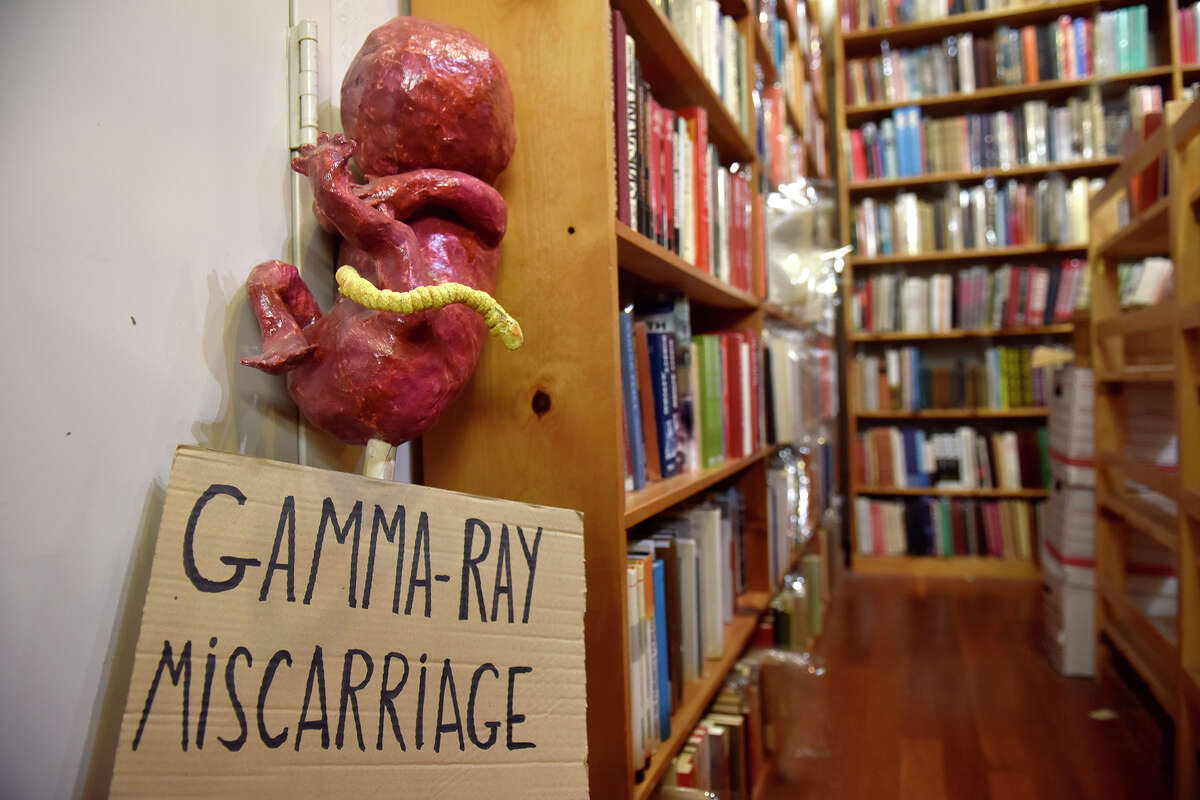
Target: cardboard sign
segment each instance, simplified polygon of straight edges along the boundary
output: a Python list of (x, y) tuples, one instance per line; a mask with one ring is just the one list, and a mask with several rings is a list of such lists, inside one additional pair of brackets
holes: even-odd
[(181, 446), (172, 467), (118, 748), (111, 795), (155, 797), (249, 797), (564, 798), (587, 797), (582, 518), (577, 512), (495, 500)]

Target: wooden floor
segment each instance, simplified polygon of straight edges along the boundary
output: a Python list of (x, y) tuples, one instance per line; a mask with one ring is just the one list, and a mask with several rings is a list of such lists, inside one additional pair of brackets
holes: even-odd
[[(1066, 679), (1054, 672), (1036, 646), (1035, 614), (1041, 601), (1037, 584), (899, 579), (862, 576), (845, 580), (829, 612), (825, 650), (827, 672), (799, 693), (795, 704), (808, 706), (784, 737), (797, 757), (781, 759), (780, 769), (792, 779), (774, 786), (768, 798), (906, 799), (921, 800), (1066, 800), (1076, 798), (1168, 798), (1170, 778), (1159, 769), (1166, 745), (1161, 735), (1146, 735), (1149, 719), (1130, 696), (1089, 679)], [(1093, 721), (1090, 710), (1111, 708), (1120, 716), (1114, 721)]]

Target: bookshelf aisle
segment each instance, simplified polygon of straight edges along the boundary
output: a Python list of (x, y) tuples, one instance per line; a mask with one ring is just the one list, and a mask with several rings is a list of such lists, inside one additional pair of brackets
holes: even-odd
[[(767, 196), (781, 186), (824, 175), (828, 168), (820, 41), (805, 3), (697, 0), (686, 20), (653, 0), (540, 4), (413, 0), (411, 13), (480, 32), (506, 66), (514, 92), (518, 148), (499, 185), (510, 210), (497, 294), (523, 325), (527, 344), (510, 359), (483, 358), (463, 397), (421, 444), (421, 479), (431, 486), (578, 509), (584, 514), (587, 592), (588, 762), (591, 797), (648, 798), (707, 727), (718, 742), (737, 724), (703, 723), (714, 700), (727, 701), (726, 680), (752, 639), (762, 638), (761, 621), (796, 555), (796, 517), (768, 504), (782, 472), (821, 490), (814, 514), (833, 492), (835, 407), (795, 393), (793, 420), (804, 441), (787, 439), (763, 396), (783, 389), (767, 355), (773, 336), (804, 346), (837, 393), (832, 330), (798, 307), (767, 302)], [(698, 599), (702, 627), (686, 636), (675, 629), (670, 585), (685, 582), (672, 563), (711, 570), (713, 590)], [(744, 792), (758, 797), (768, 786), (761, 761)], [(663, 660), (656, 617), (671, 636)]]
[[(1097, 660), (1107, 658), (1103, 644), (1111, 645), (1136, 672), (1175, 723), (1175, 796), (1188, 799), (1200, 793), (1200, 777), (1197, 773), (1197, 722), (1200, 718), (1200, 596), (1197, 556), (1200, 530), (1200, 409), (1197, 402), (1200, 356), (1196, 335), (1200, 325), (1200, 223), (1196, 222), (1200, 192), (1200, 101), (1168, 103), (1163, 123), (1122, 166), (1091, 201), (1093, 240), (1089, 255), (1093, 274), (1091, 353), (1095, 372)], [(1147, 602), (1143, 569), (1146, 551), (1159, 551), (1160, 574), (1172, 589)], [(1138, 288), (1153, 265), (1166, 274), (1154, 296), (1141, 297)], [(1168, 438), (1152, 439), (1148, 417), (1166, 422)]]
[[(833, 38), (840, 232), (855, 248), (844, 271), (848, 471), (847, 510), (855, 570), (874, 573), (1038, 579), (1037, 555), (1050, 479), (1046, 423), (1050, 370), (1038, 366), (1069, 350), (1087, 297), (1088, 199), (1121, 164), (1127, 140), (1198, 76), (1183, 60), (1187, 16), (1176, 2), (1046, 2), (912, 20), (910, 5), (843, 0)], [(1165, 217), (1144, 219), (1141, 230), (1151, 232)]]

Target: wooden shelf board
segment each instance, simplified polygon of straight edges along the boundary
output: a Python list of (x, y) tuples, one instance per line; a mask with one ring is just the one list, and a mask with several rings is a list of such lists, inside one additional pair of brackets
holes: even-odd
[(1100, 451), (1095, 456), (1097, 463), (1104, 468), (1115, 470), (1121, 477), (1144, 485), (1156, 492), (1160, 493), (1178, 503), (1180, 480), (1178, 470), (1165, 470), (1152, 463), (1133, 459), (1122, 454)]
[(1167, 128), (1159, 128), (1137, 146), (1136, 150), (1125, 158), (1121, 166), (1109, 176), (1104, 186), (1089, 198), (1089, 214), (1093, 214), (1110, 200), (1120, 194), (1126, 192), (1133, 178), (1138, 175), (1157, 158), (1165, 153)]
[(1000, 499), (1033, 499), (1044, 498), (1049, 495), (1046, 489), (954, 489), (930, 487), (868, 487), (858, 486), (853, 488), (853, 494), (880, 496), (933, 496)]
[(728, 462), (718, 467), (691, 471), (649, 484), (643, 489), (626, 494), (624, 524), (628, 528), (680, 502), (737, 473), (771, 454), (776, 448), (772, 446), (767, 446), (748, 456)]
[(1200, 710), (1200, 669), (1188, 669), (1184, 668), (1182, 676), (1182, 681), (1184, 692), (1194, 711)]
[(1186, 331), (1200, 328), (1200, 301), (1196, 301), (1186, 305), (1180, 306), (1177, 310), (1176, 314), (1181, 328)]
[(1118, 370), (1096, 371), (1095, 376), (1096, 381), (1108, 383), (1173, 383), (1175, 376), (1175, 368), (1173, 364), (1153, 364), (1151, 365), (1131, 365)]
[(918, 577), (970, 579), (1040, 580), (1040, 570), (1033, 560), (966, 556), (945, 557), (931, 556), (883, 556), (854, 554), (852, 568), (856, 573), (874, 575), (898, 575)]
[(1090, 13), (1096, 6), (1094, 0), (1067, 0), (1063, 2), (1040, 3), (1032, 6), (955, 14), (934, 20), (891, 26), (879, 26), (842, 33), (842, 38), (847, 58), (877, 49), (883, 41), (889, 42), (893, 49), (920, 43), (931, 43), (947, 35), (990, 28), (1003, 24), (1015, 27), (1053, 19), (1062, 14)]
[(1180, 508), (1195, 520), (1200, 522), (1200, 491), (1196, 491), (1188, 489), (1182, 489), (1180, 493)]
[(1110, 613), (1104, 616), (1103, 630), (1148, 685), (1168, 713), (1174, 715), (1176, 699), (1174, 676), (1178, 675), (1179, 650), (1164, 634), (1161, 627), (1145, 615), (1099, 572), (1096, 576), (1097, 590), (1109, 607)]
[(652, 240), (616, 220), (615, 224), (619, 268), (655, 285), (680, 291), (694, 301), (711, 306), (740, 309), (755, 309), (759, 303), (754, 297), (720, 280), (689, 263)]
[[(1191, 139), (1200, 134), (1200, 104), (1192, 102), (1184, 110), (1171, 126), (1171, 140), (1175, 149), (1183, 149), (1190, 143)], [(1200, 65), (1190, 65), (1194, 69), (1200, 69)], [(1187, 71), (1189, 65), (1185, 65), (1183, 70)]]
[(1095, 248), (1095, 254), (1099, 257), (1122, 258), (1136, 258), (1167, 253), (1170, 249), (1169, 236), (1169, 219), (1170, 199), (1168, 195), (1160, 198), (1142, 212), (1127, 225), (1112, 234)]
[(1119, 87), (1135, 83), (1170, 78), (1174, 68), (1167, 66), (1107, 76), (1075, 79), (1042, 81), (1011, 86), (999, 86), (982, 88), (970, 93), (955, 93), (896, 101), (883, 101), (846, 106), (845, 111), (848, 124), (882, 116), (902, 107), (917, 106), (940, 114), (968, 111), (994, 110), (997, 101), (1011, 100), (1021, 101), (1067, 95), (1095, 86), (1105, 89)]
[(856, 333), (851, 339), (855, 342), (862, 342), (936, 340), (948, 340), (972, 338), (991, 338), (1067, 334), (1073, 332), (1073, 325), (1069, 323), (1014, 328), (1004, 328), (960, 329), (948, 331), (923, 332)]
[(848, 258), (854, 267), (882, 265), (929, 263), (932, 267), (948, 261), (957, 261), (1002, 259), (1031, 256), (1077, 255), (1086, 252), (1087, 246), (1085, 242), (1075, 244), (1039, 244), (1019, 245), (989, 249), (976, 249), (952, 251), (935, 251), (917, 254), (898, 254), (871, 256), (853, 255)]
[(1102, 510), (1112, 513), (1124, 520), (1126, 524), (1153, 539), (1160, 544), (1176, 552), (1180, 549), (1176, 521), (1169, 515), (1137, 498), (1115, 495), (1107, 495), (1100, 502)]
[(1026, 408), (998, 409), (977, 408), (927, 409), (916, 411), (857, 411), (852, 415), (861, 419), (905, 420), (977, 419), (994, 418), (1024, 418), (1048, 416), (1048, 407), (1028, 407)]
[(672, 715), (670, 737), (662, 743), (653, 755), (642, 781), (634, 786), (634, 800), (646, 800), (654, 791), (675, 756), (682, 747), (722, 685), (726, 676), (741, 655), (754, 632), (759, 618), (769, 601), (769, 594), (765, 592), (750, 592), (740, 598), (738, 613), (731, 622), (724, 625), (724, 649), (721, 658), (705, 660), (703, 673), (700, 678), (685, 685), (682, 702)]
[(1174, 300), (1168, 300), (1152, 306), (1141, 308), (1121, 311), (1114, 316), (1098, 320), (1095, 327), (1099, 338), (1128, 335), (1173, 327), (1176, 316)]
[(814, 320), (805, 320), (789, 312), (782, 306), (772, 303), (764, 303), (762, 307), (766, 315), (770, 318), (784, 323), (795, 329), (801, 330), (814, 329), (818, 322)]
[(709, 139), (716, 145), (725, 162), (753, 162), (754, 150), (746, 136), (662, 12), (649, 0), (614, 0), (612, 6), (621, 12), (636, 43), (639, 62), (657, 100), (673, 108), (691, 105), (702, 106), (707, 110)]
[(951, 182), (970, 183), (982, 182), (992, 178), (1005, 179), (1012, 177), (1044, 175), (1050, 172), (1075, 173), (1098, 173), (1117, 168), (1123, 161), (1118, 158), (1108, 158), (1077, 161), (1046, 165), (1021, 165), (1008, 168), (989, 168), (978, 171), (944, 172), (910, 177), (878, 178), (849, 182), (849, 190), (851, 194), (910, 188), (915, 186), (947, 183)]

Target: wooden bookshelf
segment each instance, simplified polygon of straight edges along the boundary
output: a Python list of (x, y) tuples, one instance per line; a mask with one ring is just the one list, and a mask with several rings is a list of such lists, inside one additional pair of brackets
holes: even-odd
[[(849, 264), (856, 267), (903, 265), (939, 267), (946, 262), (983, 261), (1006, 260), (1045, 256), (1059, 256), (1066, 257), (1079, 256), (1085, 253), (1087, 249), (1086, 242), (1072, 244), (1035, 244), (1019, 245), (986, 249), (974, 249), (932, 252), (913, 254), (895, 254), (871, 256), (852, 255), (848, 260)], [(848, 230), (845, 235), (849, 238)]]
[[(654, 0), (616, 0), (542, 4), (503, 0), (483, 4), (467, 0), (413, 0), (411, 13), (475, 31), (501, 57), (513, 86), (518, 147), (498, 184), (510, 211), (496, 293), (526, 330), (525, 347), (510, 354), (489, 343), (464, 394), (422, 442), (420, 470), (425, 483), (442, 488), (581, 510), (584, 514), (587, 605), (585, 618), (590, 796), (597, 798), (649, 798), (749, 642), (775, 588), (767, 566), (765, 508), (768, 446), (742, 459), (653, 483), (638, 492), (625, 493), (618, 313), (623, 297), (679, 292), (690, 299), (699, 331), (744, 327), (761, 330), (765, 317), (802, 328), (798, 319), (764, 305), (759, 294), (735, 289), (616, 220), (610, 17), (613, 7), (622, 13), (655, 98), (670, 109), (698, 105), (708, 111), (709, 135), (724, 163), (746, 163), (759, 175), (754, 119), (739, 127)], [(625, 576), (628, 529), (719, 484), (736, 485), (746, 495), (747, 592), (740, 597), (738, 614), (725, 628), (722, 657), (707, 662), (701, 678), (685, 686), (683, 703), (672, 714), (670, 735), (647, 764), (633, 764)], [(745, 0), (721, 0), (747, 44), (747, 67), (768, 58)], [(793, 101), (793, 124), (802, 123)]]
[[(1178, 63), (1177, 0), (1169, 0), (1151, 13), (1151, 68), (1121, 74), (983, 88), (973, 92), (847, 106), (846, 59), (878, 56), (885, 41), (893, 51), (941, 43), (946, 36), (972, 31), (978, 37), (991, 35), (998, 27), (1048, 23), (1063, 15), (1092, 17), (1098, 11), (1135, 5), (1137, 0), (1061, 0), (1057, 2), (1031, 2), (1005, 9), (954, 15), (938, 20), (852, 31), (840, 30), (840, 17), (835, 20), (832, 45), (833, 119), (836, 141), (846, 144), (850, 129), (892, 114), (899, 107), (918, 106), (924, 117), (943, 117), (1008, 109), (1030, 100), (1064, 101), (1071, 96), (1114, 97), (1131, 86), (1144, 83), (1162, 86), (1165, 102), (1180, 95), (1185, 74), (1200, 74)], [(1108, 178), (1120, 173), (1133, 176), (1149, 162), (1107, 157), (1054, 165), (1015, 165), (1013, 169), (934, 174), (898, 179), (849, 180), (847, 158), (838, 158), (839, 216), (842, 240), (851, 241), (855, 201), (872, 195), (940, 186), (952, 182), (969, 183), (1014, 177), (1036, 178), (1051, 172)], [(1088, 243), (1066, 243), (898, 255), (850, 256), (843, 274), (843, 295), (849, 297), (856, 278), (874, 270), (903, 268), (907, 273), (924, 274), (977, 264), (997, 267), (1004, 263), (1045, 263), (1086, 256)], [(855, 397), (854, 353), (880, 342), (930, 343), (942, 354), (959, 342), (963, 348), (978, 348), (982, 338), (1046, 336), (1083, 351), (1079, 363), (1091, 363), (1090, 327), (1087, 317), (1072, 318), (1069, 323), (1018, 330), (869, 334), (853, 329), (851, 314), (844, 314), (847, 351), (842, 360), (846, 397)], [(845, 440), (853, 443), (861, 424), (898, 423), (920, 424), (973, 419), (1041, 423), (1046, 409), (1012, 410), (955, 409), (912, 412), (849, 412)], [(1131, 362), (1097, 369), (1097, 381), (1104, 386), (1174, 380), (1174, 367)], [(1166, 231), (1166, 204), (1139, 218), (1136, 230), (1121, 232), (1114, 225), (1105, 233), (1124, 243), (1127, 252), (1136, 252), (1155, 236)], [(888, 558), (884, 562), (892, 573), (930, 575), (925, 559)], [(939, 576), (975, 576), (961, 559), (943, 559), (936, 569)], [(1112, 323), (1132, 329), (1150, 324), (1151, 313)], [(854, 553), (855, 569), (872, 570), (878, 557)], [(847, 514), (850, 531), (855, 530), (852, 486)], [(1036, 563), (1017, 576), (1036, 578)], [(846, 465), (848, 475), (854, 470), (852, 451)], [(1195, 319), (1200, 326), (1200, 305)]]
[[(1200, 341), (1193, 333), (1193, 316), (1200, 303), (1200, 225), (1189, 200), (1200, 184), (1200, 104), (1177, 101), (1166, 105), (1164, 125), (1136, 151), (1093, 198), (1090, 207), (1093, 242), (1088, 256), (1092, 273), (1091, 354), (1097, 380), (1095, 397), (1096, 475), (1096, 545), (1098, 665), (1105, 656), (1104, 644), (1114, 649), (1131, 665), (1175, 723), (1175, 765), (1176, 797), (1189, 799), (1200, 794), (1197, 760), (1200, 698), (1192, 678), (1200, 672), (1200, 570), (1197, 557), (1200, 529), (1200, 405), (1196, 389), (1200, 371)], [(1167, 471), (1129, 457), (1125, 448), (1130, 419), (1138, 410), (1125, 407), (1123, 384), (1154, 383), (1173, 389), (1179, 452), (1179, 470)], [(1128, 544), (1137, 537), (1153, 540), (1174, 553), (1180, 588), (1174, 614), (1169, 618), (1147, 616), (1126, 594)], [(1121, 309), (1116, 269), (1123, 260), (1146, 255), (1168, 255), (1174, 263), (1173, 293), (1153, 308)], [(1166, 158), (1169, 193), (1121, 226), (1122, 210), (1132, 179), (1158, 158)], [(1178, 513), (1171, 513), (1160, 503), (1126, 491), (1127, 482), (1135, 482), (1177, 503)]]
[(988, 339), (1065, 334), (1072, 333), (1073, 325), (1069, 323), (1008, 328), (958, 329), (948, 331), (928, 332), (905, 332), (861, 333), (857, 332), (852, 335), (852, 341), (863, 342), (929, 341), (980, 338)]
[(1044, 489), (1008, 489), (986, 488), (967, 489), (928, 487), (884, 487), (856, 486), (853, 490), (854, 494), (877, 496), (923, 496), (1001, 499), (1041, 499), (1048, 496), (1048, 491)]
[(869, 575), (897, 575), (932, 578), (1031, 580), (1038, 580), (1040, 576), (1037, 564), (1030, 560), (973, 556), (958, 556), (949, 558), (934, 556), (883, 556), (858, 554), (854, 557), (854, 570)]

